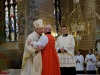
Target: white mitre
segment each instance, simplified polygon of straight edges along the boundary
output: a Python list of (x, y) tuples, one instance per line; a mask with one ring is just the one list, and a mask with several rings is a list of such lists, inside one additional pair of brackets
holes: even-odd
[(40, 19), (39, 19), (35, 21), (34, 20), (33, 24), (35, 28), (43, 27), (43, 21)]

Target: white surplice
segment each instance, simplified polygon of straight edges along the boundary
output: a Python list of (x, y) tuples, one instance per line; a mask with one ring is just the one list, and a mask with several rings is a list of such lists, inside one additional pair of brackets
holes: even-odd
[(75, 67), (76, 65), (75, 61), (74, 50), (75, 44), (74, 37), (71, 35), (69, 34), (65, 37), (62, 36), (62, 35), (57, 38), (56, 42), (55, 47), (57, 51), (57, 53), (59, 49), (63, 47), (67, 52), (63, 53), (58, 53), (58, 55), (60, 63), (60, 67)]
[(77, 61), (80, 61), (76, 63), (76, 71), (83, 71), (84, 69), (84, 64), (83, 66), (84, 61), (84, 57), (81, 55), (76, 55), (75, 57), (75, 61), (79, 60)]
[(37, 46), (44, 46), (45, 47), (48, 42), (48, 37), (45, 35), (44, 35), (40, 37), (39, 41), (34, 41), (30, 43), (34, 46), (33, 47), (37, 48)]
[[(96, 70), (96, 63), (95, 65), (96, 61), (96, 58), (94, 54), (89, 55), (91, 54), (87, 54), (85, 59), (86, 65), (87, 63), (86, 69), (87, 71), (91, 71)], [(87, 59), (89, 59), (92, 58), (93, 62), (89, 60)]]

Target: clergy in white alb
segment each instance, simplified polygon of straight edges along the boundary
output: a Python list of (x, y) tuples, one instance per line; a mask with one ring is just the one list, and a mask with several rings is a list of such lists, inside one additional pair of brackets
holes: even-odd
[(25, 45), (24, 54), (23, 55), (22, 66), (21, 71), (21, 75), (41, 75), (42, 71), (42, 61), (41, 52), (38, 52), (37, 54), (37, 49), (33, 47), (29, 44), (30, 41), (34, 41), (32, 42), (37, 41), (38, 41), (40, 36), (41, 36), (43, 32), (43, 29), (42, 20), (40, 19), (34, 22), (35, 30), (35, 31), (30, 34), (27, 38)]
[(96, 58), (94, 54), (93, 55), (91, 50), (89, 50), (89, 54), (86, 55), (85, 61), (87, 65), (86, 68), (87, 74), (96, 74)]
[(63, 26), (61, 27), (62, 35), (57, 38), (55, 48), (56, 46), (56, 50), (57, 50), (60, 63), (61, 75), (66, 75), (67, 74), (74, 75), (76, 73), (75, 68), (76, 64), (75, 61), (74, 50), (75, 44), (74, 37), (70, 34), (68, 34), (67, 27), (65, 26)]
[(75, 55), (76, 67), (76, 73), (79, 74), (84, 74), (84, 59), (83, 54), (82, 56), (78, 50), (76, 57)]

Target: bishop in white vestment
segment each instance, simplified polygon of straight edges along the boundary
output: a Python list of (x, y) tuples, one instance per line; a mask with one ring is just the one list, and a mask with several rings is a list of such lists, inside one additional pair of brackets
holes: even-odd
[(37, 41), (38, 41), (40, 36), (40, 34), (41, 36), (43, 31), (42, 20), (40, 19), (34, 22), (35, 30), (35, 31), (31, 33), (28, 37), (26, 41), (25, 46), (23, 57), (22, 63), (21, 74), (22, 75), (41, 75), (42, 73), (42, 59), (41, 52), (38, 52), (38, 54), (36, 48), (31, 46), (29, 43), (30, 41), (34, 41), (32, 42)]

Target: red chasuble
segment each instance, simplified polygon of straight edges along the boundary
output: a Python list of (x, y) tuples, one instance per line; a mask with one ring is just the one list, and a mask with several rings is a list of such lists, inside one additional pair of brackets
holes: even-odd
[(44, 49), (42, 51), (42, 62), (43, 66), (42, 75), (60, 75), (60, 69), (59, 60), (56, 52), (55, 45), (55, 38), (50, 34), (46, 34), (46, 35), (48, 38), (48, 42)]

